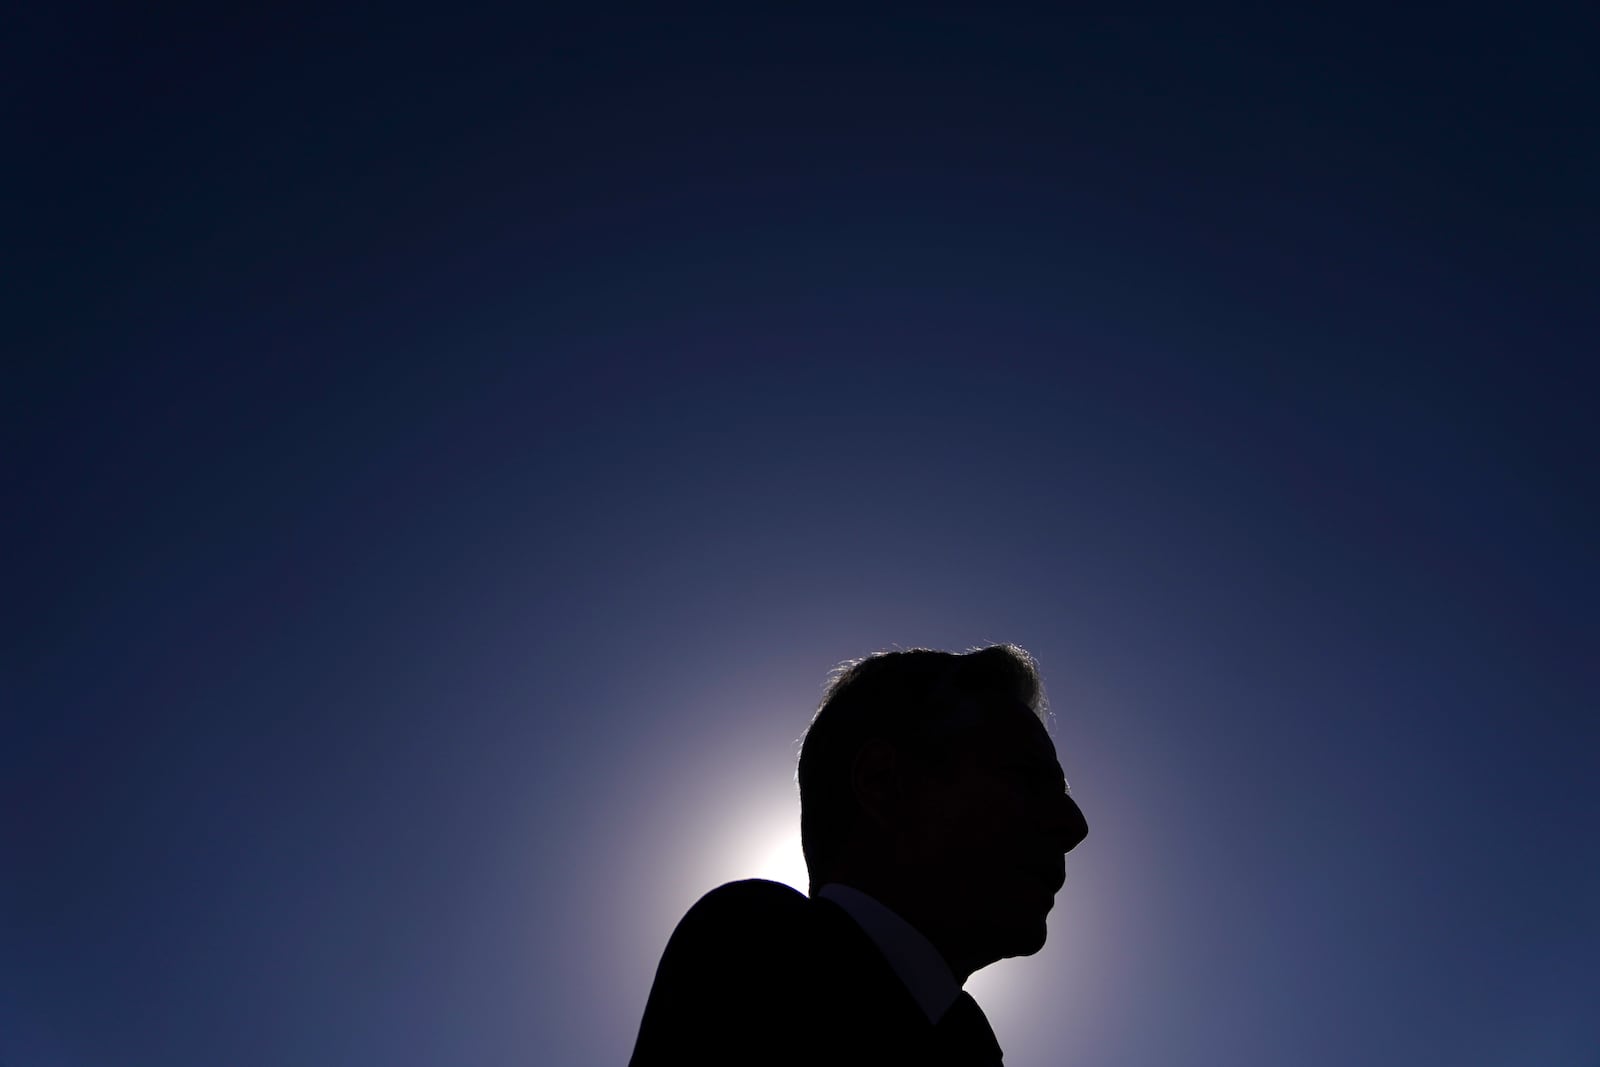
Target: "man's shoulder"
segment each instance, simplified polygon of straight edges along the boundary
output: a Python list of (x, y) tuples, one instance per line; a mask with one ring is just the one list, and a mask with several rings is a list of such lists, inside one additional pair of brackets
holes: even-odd
[(691, 909), (691, 913), (702, 910), (735, 913), (800, 915), (809, 907), (809, 898), (793, 887), (783, 883), (761, 879), (744, 879), (723, 884), (704, 894)]
[(842, 907), (824, 898), (810, 898), (788, 885), (757, 878), (723, 884), (703, 895), (681, 919), (669, 940), (662, 962), (678, 969), (725, 975), (762, 975), (785, 984), (806, 986), (824, 981), (831, 988), (855, 982), (863, 987), (899, 985), (880, 951)]
[(748, 1014), (763, 1002), (769, 1011), (794, 1003), (798, 990), (815, 980), (819, 962), (812, 930), (812, 902), (789, 886), (760, 880), (748, 880), (721, 885), (702, 896), (680, 920), (668, 941), (658, 969), (652, 1002), (675, 1003), (687, 994), (700, 1004), (712, 1003)]
[(713, 939), (726, 942), (731, 950), (776, 938), (791, 939), (803, 937), (805, 928), (811, 920), (812, 904), (807, 897), (788, 885), (759, 879), (748, 879), (724, 884), (706, 893), (689, 910), (680, 923), (675, 937), (691, 937), (697, 940)]
[(681, 1063), (732, 1064), (757, 1060), (801, 1067), (827, 1063), (851, 1065), (916, 1059), (897, 1055), (922, 1040), (927, 1021), (876, 949), (843, 910), (823, 899), (812, 899), (788, 886), (760, 879), (725, 883), (705, 894), (687, 911), (668, 941), (643, 1017), (633, 1060), (634, 1067)]

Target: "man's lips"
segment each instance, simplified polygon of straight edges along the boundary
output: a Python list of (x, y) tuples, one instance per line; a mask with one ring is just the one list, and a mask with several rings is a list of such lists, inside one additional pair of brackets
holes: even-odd
[(1035, 881), (1041, 884), (1052, 896), (1059, 892), (1064, 884), (1065, 878), (1064, 866), (1052, 863), (1037, 865), (1025, 868), (1025, 872)]

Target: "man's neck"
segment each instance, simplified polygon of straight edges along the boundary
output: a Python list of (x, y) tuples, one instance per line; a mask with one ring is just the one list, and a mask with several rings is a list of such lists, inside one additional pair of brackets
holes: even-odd
[(955, 949), (963, 941), (944, 923), (940, 922), (923, 900), (923, 895), (910, 889), (896, 879), (875, 877), (870, 872), (834, 873), (815, 886), (814, 897), (826, 883), (840, 884), (866, 894), (907, 923), (934, 948), (958, 984), (963, 986), (970, 975), (992, 960), (972, 964), (968, 955)]
[(848, 914), (875, 945), (931, 1023), (938, 1022), (959, 996), (961, 984), (934, 945), (914, 926), (886, 904), (858, 888), (839, 883), (831, 883), (819, 888), (815, 895), (836, 905)]

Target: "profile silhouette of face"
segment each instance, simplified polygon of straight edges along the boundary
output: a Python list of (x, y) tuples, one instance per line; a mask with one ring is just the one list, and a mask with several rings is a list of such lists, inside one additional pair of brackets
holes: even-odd
[(918, 871), (928, 903), (967, 941), (966, 954), (977, 967), (1005, 957), (1036, 953), (1046, 941), (1046, 917), (1065, 878), (1064, 857), (1088, 832), (1081, 812), (1066, 791), (1065, 779), (1049, 735), (1033, 711), (1018, 702), (992, 702), (976, 710), (969, 723), (939, 747), (943, 750), (919, 785), (920, 801), (905, 840), (906, 858)]

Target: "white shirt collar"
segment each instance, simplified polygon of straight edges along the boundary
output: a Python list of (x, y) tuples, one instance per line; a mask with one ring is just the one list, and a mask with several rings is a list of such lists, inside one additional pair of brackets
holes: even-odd
[(931, 1022), (937, 1022), (957, 999), (961, 988), (944, 959), (921, 932), (881, 902), (861, 891), (839, 883), (830, 883), (820, 888), (817, 895), (838, 905), (855, 921), (875, 944)]

